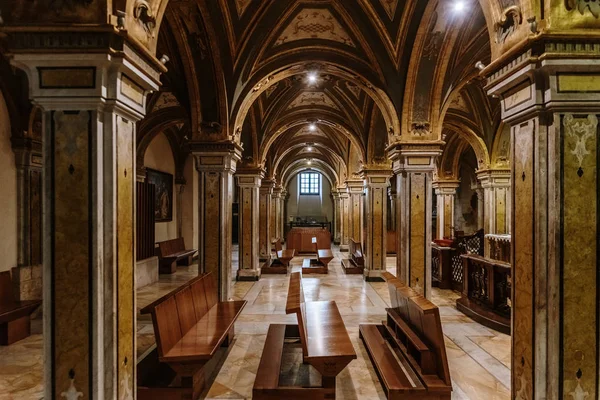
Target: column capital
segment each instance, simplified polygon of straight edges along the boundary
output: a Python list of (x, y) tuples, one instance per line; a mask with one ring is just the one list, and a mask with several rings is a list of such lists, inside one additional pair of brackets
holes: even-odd
[(190, 147), (195, 160), (195, 165), (198, 172), (220, 172), (227, 171), (233, 174), (236, 172), (236, 167), (241, 158), (242, 150), (240, 146), (233, 142), (191, 142)]
[(364, 188), (364, 184), (362, 180), (347, 180), (346, 182), (347, 188), (347, 192), (350, 193), (362, 193)]
[(511, 171), (508, 169), (499, 169), (497, 170), (487, 170), (477, 171), (476, 175), (478, 179), (481, 183), (482, 188), (496, 188), (500, 187), (509, 188), (511, 187)]
[(284, 189), (283, 188), (283, 187), (279, 185), (275, 185), (275, 186), (273, 189), (272, 197), (275, 198), (282, 198)]
[(432, 183), (432, 187), (435, 191), (435, 195), (455, 195), (457, 189), (460, 185), (460, 180), (437, 180)]
[(264, 179), (261, 183), (260, 192), (264, 194), (273, 194), (276, 183), (273, 179)]
[(15, 163), (18, 168), (42, 168), (43, 164), (42, 151), (42, 143), (41, 141), (26, 137), (11, 138), (12, 148), (15, 155)]
[(437, 168), (436, 163), (437, 158), (441, 156), (442, 150), (443, 142), (425, 142), (421, 143), (398, 143), (391, 146), (386, 149), (388, 156), (392, 162), (392, 169), (395, 174), (406, 172), (432, 172)]
[(360, 172), (365, 187), (384, 187), (386, 188), (390, 185), (389, 180), (393, 175), (393, 173), (390, 167), (386, 165), (368, 165), (363, 167), (363, 168)]

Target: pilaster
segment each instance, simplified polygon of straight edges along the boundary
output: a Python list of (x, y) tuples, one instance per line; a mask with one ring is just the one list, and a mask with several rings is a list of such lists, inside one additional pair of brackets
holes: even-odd
[(398, 276), (412, 288), (430, 299), (432, 282), (431, 269), (432, 212), (432, 184), (433, 172), (436, 167), (436, 158), (441, 155), (440, 143), (424, 143), (422, 144), (397, 144), (388, 149), (388, 154), (393, 163), (393, 170), (397, 177), (398, 209), (396, 224), (396, 230), (398, 247), (397, 262)]
[(439, 180), (434, 182), (432, 186), (437, 197), (437, 228), (436, 237), (439, 239), (454, 237), (454, 216), (456, 192), (460, 184), (460, 182), (456, 180)]
[[(477, 172), (477, 177), (482, 188), (483, 196), (483, 229), (486, 234), (504, 234), (511, 233), (510, 223), (511, 207), (511, 175), (510, 170), (486, 170)], [(490, 257), (490, 245), (486, 239), (484, 249), (484, 253), (486, 257)]]
[[(120, 36), (110, 31), (88, 33), (85, 44), (94, 49), (87, 53), (76, 33), (28, 32), (20, 30), (8, 33), (8, 44), (12, 54), (12, 64), (27, 72), (32, 102), (43, 110), (43, 243), (45, 374), (45, 398), (57, 398), (72, 385), (87, 398), (126, 398), (135, 392), (135, 338), (136, 332), (134, 228), (136, 161), (136, 122), (145, 115), (147, 91), (158, 89), (160, 72), (166, 70), (154, 60), (140, 53)], [(31, 35), (49, 45), (40, 51)], [(45, 48), (52, 48), (52, 53), (44, 54)]]
[(281, 186), (277, 186), (273, 189), (272, 200), (274, 204), (273, 208), (274, 216), (274, 224), (273, 231), (271, 236), (275, 239), (282, 240), (283, 233), (281, 229), (282, 228), (283, 210), (283, 197), (282, 195), (283, 189)]
[(348, 234), (348, 238), (360, 243), (363, 243), (363, 213), (364, 191), (364, 185), (362, 180), (350, 180), (346, 181), (348, 196), (348, 216), (347, 220), (348, 222), (346, 226)]
[(598, 158), (600, 145), (598, 119), (600, 113), (600, 66), (597, 61), (599, 50), (596, 38), (557, 38), (541, 35), (512, 59), (489, 68), (488, 94), (500, 97), (503, 121), (511, 127), (511, 144), (512, 158), (511, 179), (512, 215), (511, 220), (513, 277), (512, 388), (513, 398), (558, 400), (563, 398), (598, 399), (599, 387), (599, 326), (600, 304), (598, 295), (600, 269), (598, 240), (600, 215)]
[(264, 174), (262, 170), (241, 170), (236, 173), (237, 182), (239, 189), (239, 233), (240, 237), (239, 242), (239, 268), (237, 274), (237, 280), (258, 280), (260, 276), (259, 253), (259, 209), (260, 205), (259, 198), (259, 192)]
[(259, 252), (261, 261), (267, 261), (271, 259), (271, 245), (272, 237), (271, 233), (273, 208), (272, 205), (272, 196), (275, 183), (273, 180), (264, 180), (260, 186), (259, 215), (260, 220), (259, 225)]
[(350, 211), (351, 210), (350, 203), (350, 194), (348, 193), (348, 189), (346, 185), (338, 187), (340, 202), (340, 251), (349, 251), (349, 242), (350, 234), (349, 230), (351, 214)]
[(386, 247), (387, 231), (387, 192), (389, 185), (389, 180), (392, 175), (392, 171), (384, 166), (367, 166), (361, 172), (364, 181), (365, 195), (365, 213), (364, 217), (365, 223), (365, 265), (364, 276), (367, 281), (384, 281), (380, 274), (386, 270), (387, 245)]
[(332, 190), (332, 197), (334, 208), (334, 223), (333, 227), (334, 231), (333, 234), (334, 240), (334, 244), (340, 245), (341, 241), (341, 223), (342, 225), (341, 216), (341, 200), (340, 193), (336, 190)]
[(198, 172), (198, 211), (199, 242), (198, 247), (200, 272), (211, 272), (218, 278), (219, 286), (219, 298), (223, 301), (231, 299), (231, 285), (232, 213), (234, 175), (237, 164), (241, 158), (241, 147), (234, 142), (210, 142), (198, 143), (191, 143), (191, 149), (195, 159), (195, 165)]

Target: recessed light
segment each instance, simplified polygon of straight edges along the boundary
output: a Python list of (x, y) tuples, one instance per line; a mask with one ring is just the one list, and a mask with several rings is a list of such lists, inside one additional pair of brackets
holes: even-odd
[(307, 151), (312, 152), (313, 148), (309, 146), (308, 148), (307, 146)]
[(308, 160), (307, 163), (307, 165), (312, 165), (312, 161), (310, 160)]
[(307, 75), (308, 83), (313, 84), (317, 83), (318, 79), (318, 75), (314, 72), (312, 72)]
[(310, 129), (308, 130), (312, 132), (316, 131), (317, 128), (316, 125), (317, 124), (311, 123), (308, 128)]
[(461, 12), (465, 11), (466, 7), (466, 2), (463, 0), (456, 0), (453, 5), (453, 10), (456, 12)]

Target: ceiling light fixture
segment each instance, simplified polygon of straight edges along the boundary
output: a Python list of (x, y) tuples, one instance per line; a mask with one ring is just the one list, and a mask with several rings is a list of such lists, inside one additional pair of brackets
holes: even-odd
[(312, 132), (316, 131), (317, 128), (315, 123), (311, 123), (308, 128), (310, 129), (308, 130)]
[(465, 11), (466, 7), (466, 2), (462, 0), (456, 0), (453, 5), (453, 8), (454, 12), (461, 12)]
[(308, 160), (307, 161), (307, 165), (312, 165), (312, 160), (310, 159)]
[(310, 152), (312, 152), (313, 148), (309, 146), (308, 148), (307, 146), (307, 151)]
[(318, 75), (314, 72), (310, 72), (307, 77), (308, 83), (311, 84), (316, 84), (318, 80)]

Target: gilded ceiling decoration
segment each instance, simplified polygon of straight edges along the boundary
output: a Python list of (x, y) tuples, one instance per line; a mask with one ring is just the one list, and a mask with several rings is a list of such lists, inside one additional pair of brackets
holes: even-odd
[(311, 106), (322, 106), (329, 107), (338, 110), (340, 109), (327, 94), (323, 92), (308, 92), (303, 92), (297, 96), (295, 100), (289, 105), (287, 109), (289, 110), (300, 107)]
[(317, 39), (333, 41), (353, 47), (357, 47), (356, 46), (347, 32), (329, 10), (323, 9), (304, 9), (299, 13), (283, 31), (276, 40), (274, 45), (275, 47), (283, 44), (306, 39)]
[(392, 20), (393, 20), (398, 6), (399, 0), (379, 0), (387, 13), (391, 21)]
[(172, 92), (161, 92), (159, 97), (151, 111), (153, 112), (162, 109), (170, 107), (179, 106), (180, 104), (179, 102), (173, 94)]
[(238, 17), (240, 17), (241, 18), (245, 11), (248, 6), (252, 0), (235, 0), (236, 7), (238, 15)]

